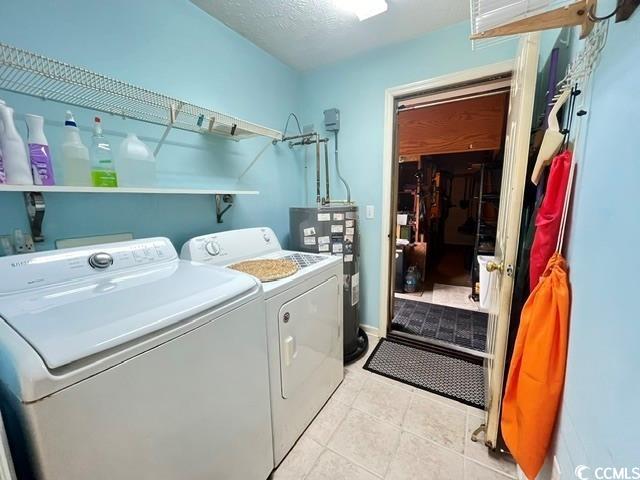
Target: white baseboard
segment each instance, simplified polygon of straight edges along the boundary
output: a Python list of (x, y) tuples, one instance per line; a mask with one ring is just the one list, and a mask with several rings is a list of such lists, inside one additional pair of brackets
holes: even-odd
[(379, 337), (379, 328), (364, 324), (359, 325), (367, 334), (372, 336)]

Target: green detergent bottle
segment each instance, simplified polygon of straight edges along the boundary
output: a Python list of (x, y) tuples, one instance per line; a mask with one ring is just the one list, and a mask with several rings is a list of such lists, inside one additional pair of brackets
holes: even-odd
[(100, 117), (95, 117), (93, 139), (93, 143), (91, 149), (91, 173), (92, 185), (96, 187), (116, 187), (118, 186), (114, 160), (112, 151), (109, 143), (102, 133), (101, 121)]

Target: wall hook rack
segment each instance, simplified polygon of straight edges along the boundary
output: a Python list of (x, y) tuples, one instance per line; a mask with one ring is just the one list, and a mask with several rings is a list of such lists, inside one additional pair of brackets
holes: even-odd
[[(216, 211), (217, 223), (223, 223), (223, 216), (233, 205), (234, 200), (234, 196), (230, 194), (216, 194), (215, 197)], [(227, 205), (223, 207), (223, 204)]]
[(34, 242), (44, 242), (44, 237), (42, 233), (42, 226), (45, 214), (46, 206), (42, 192), (25, 192), (24, 195), (26, 207), (30, 225), (31, 233)]

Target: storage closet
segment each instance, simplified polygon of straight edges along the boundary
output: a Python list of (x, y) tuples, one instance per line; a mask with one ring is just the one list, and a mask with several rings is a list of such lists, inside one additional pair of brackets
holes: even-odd
[(477, 302), (479, 291), (479, 271), (478, 256), (491, 256), (494, 252), (500, 190), (506, 113), (508, 108), (508, 92), (502, 83), (502, 89), (445, 100), (437, 98), (430, 100), (411, 99), (399, 107), (398, 120), (398, 144), (399, 154), (397, 171), (396, 224), (396, 272), (395, 291), (422, 297), (434, 289), (435, 284), (468, 288), (472, 300)]

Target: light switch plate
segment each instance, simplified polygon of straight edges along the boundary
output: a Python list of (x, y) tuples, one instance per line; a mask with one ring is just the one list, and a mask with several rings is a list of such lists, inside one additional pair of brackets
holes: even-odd
[(369, 219), (374, 219), (375, 215), (375, 209), (373, 205), (367, 205), (366, 208), (366, 218)]

